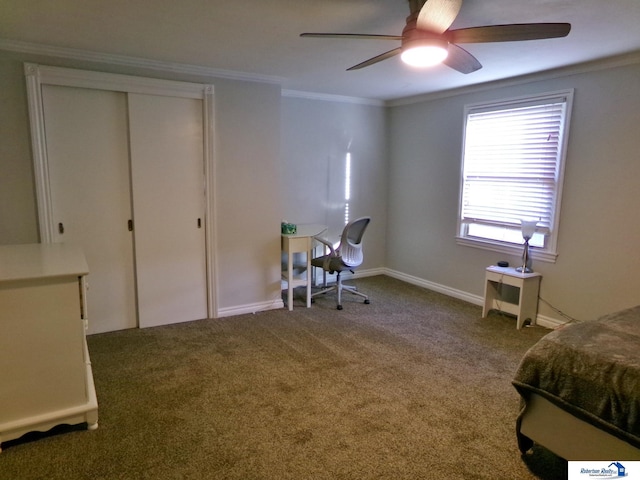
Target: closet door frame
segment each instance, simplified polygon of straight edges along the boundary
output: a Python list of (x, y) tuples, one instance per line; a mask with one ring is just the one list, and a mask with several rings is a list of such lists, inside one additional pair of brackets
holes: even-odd
[(215, 261), (216, 242), (215, 191), (214, 123), (214, 90), (213, 85), (155, 79), (150, 78), (47, 66), (25, 62), (24, 67), (31, 132), (35, 185), (37, 201), (40, 241), (44, 243), (53, 243), (55, 229), (50, 184), (45, 132), (45, 122), (42, 98), (42, 85), (52, 85), (85, 88), (130, 93), (137, 93), (199, 99), (203, 101), (203, 120), (205, 191), (205, 223), (208, 318), (217, 318), (216, 292), (217, 288)]

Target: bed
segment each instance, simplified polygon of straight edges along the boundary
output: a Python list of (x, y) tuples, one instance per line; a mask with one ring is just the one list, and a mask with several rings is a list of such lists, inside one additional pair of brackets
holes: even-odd
[(611, 314), (594, 321), (569, 324), (546, 335), (524, 355), (512, 383), (521, 396), (521, 410), (515, 423), (519, 449), (524, 455), (536, 442), (566, 460), (640, 460), (640, 305), (635, 307)]

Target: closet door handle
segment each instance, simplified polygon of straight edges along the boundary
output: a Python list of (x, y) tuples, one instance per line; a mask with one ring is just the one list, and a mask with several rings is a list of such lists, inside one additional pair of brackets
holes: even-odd
[(200, 230), (201, 226), (201, 218), (198, 218), (197, 221), (197, 226)]
[(127, 223), (128, 227), (128, 231), (133, 231), (133, 220), (129, 219)]
[(58, 224), (58, 228), (59, 234), (64, 234), (64, 226), (62, 222), (61, 222)]

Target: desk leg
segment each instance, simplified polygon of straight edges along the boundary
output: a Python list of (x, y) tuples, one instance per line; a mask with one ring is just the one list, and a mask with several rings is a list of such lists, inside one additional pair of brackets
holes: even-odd
[(293, 254), (290, 250), (288, 253), (287, 270), (287, 281), (288, 293), (287, 300), (288, 310), (291, 311), (293, 310), (293, 287), (292, 283), (293, 277)]

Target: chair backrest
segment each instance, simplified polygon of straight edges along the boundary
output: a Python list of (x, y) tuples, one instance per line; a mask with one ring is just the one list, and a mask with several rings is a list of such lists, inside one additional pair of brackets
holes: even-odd
[(343, 231), (340, 244), (337, 249), (344, 264), (350, 267), (356, 267), (363, 263), (362, 237), (371, 219), (370, 217), (362, 217), (348, 223), (345, 227)]

